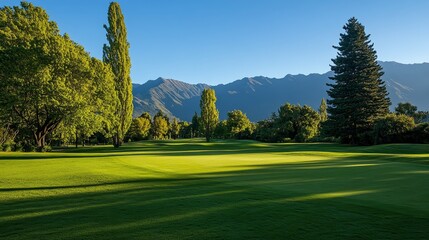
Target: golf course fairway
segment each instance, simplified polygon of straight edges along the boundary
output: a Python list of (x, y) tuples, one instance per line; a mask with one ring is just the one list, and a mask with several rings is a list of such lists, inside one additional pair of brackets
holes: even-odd
[(365, 147), (315, 143), (299, 144), (292, 143), (270, 144), (251, 141), (215, 141), (207, 144), (201, 139), (194, 140), (146, 141), (126, 144), (118, 149), (108, 146), (69, 148), (48, 153), (0, 153), (0, 239), (234, 239), (429, 239), (429, 145), (406, 144), (384, 145)]

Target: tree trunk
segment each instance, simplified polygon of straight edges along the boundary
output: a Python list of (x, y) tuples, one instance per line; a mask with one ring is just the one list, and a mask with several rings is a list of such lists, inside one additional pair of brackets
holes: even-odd
[(206, 142), (210, 142), (210, 129), (211, 128), (207, 127), (206, 134)]
[(120, 144), (119, 138), (118, 134), (115, 134), (113, 137), (113, 145), (115, 148), (119, 148)]
[(34, 133), (34, 136), (37, 147), (37, 150), (40, 151), (45, 145), (45, 137), (47, 133), (48, 132), (46, 132), (39, 130)]

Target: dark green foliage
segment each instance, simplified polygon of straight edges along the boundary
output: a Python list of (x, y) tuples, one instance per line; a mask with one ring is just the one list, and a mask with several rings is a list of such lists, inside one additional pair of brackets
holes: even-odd
[(374, 144), (397, 143), (403, 143), (408, 141), (406, 136), (415, 126), (414, 120), (412, 117), (402, 114), (389, 114), (384, 117), (380, 118), (375, 121), (374, 128), (373, 133), (374, 131)]
[(182, 121), (184, 122), (179, 122), (180, 127), (179, 138), (192, 138), (192, 124), (186, 121)]
[(131, 123), (132, 119), (133, 106), (132, 102), (133, 98), (132, 93), (132, 85), (130, 75), (131, 62), (129, 54), (129, 44), (127, 40), (127, 32), (122, 12), (118, 3), (113, 2), (109, 5), (108, 16), (108, 26), (104, 25), (108, 42), (103, 48), (103, 60), (110, 65), (115, 77), (115, 87), (119, 100), (116, 110), (117, 121), (115, 127), (115, 133), (113, 137), (113, 143), (115, 147), (119, 147), (123, 142), (124, 137)]
[(214, 132), (214, 137), (220, 139), (228, 139), (231, 134), (228, 128), (227, 120), (221, 120), (217, 125)]
[(276, 115), (275, 118), (272, 117), (268, 119), (257, 122), (256, 126), (255, 135), (255, 139), (259, 141), (268, 142), (279, 142), (280, 140), (278, 137), (278, 129), (276, 123)]
[(228, 118), (226, 123), (227, 127), (227, 131), (229, 136), (229, 138), (246, 139), (250, 139), (251, 138), (254, 131), (255, 126), (254, 126), (243, 112), (239, 110), (234, 110), (230, 112), (228, 112)]
[(416, 125), (413, 129), (406, 134), (407, 142), (412, 143), (429, 143), (429, 122), (424, 122), (426, 123), (421, 123)]
[(200, 103), (202, 128), (204, 129), (204, 135), (206, 139), (207, 143), (208, 142), (210, 141), (212, 137), (217, 124), (219, 120), (219, 112), (216, 107), (216, 98), (215, 91), (212, 89), (207, 88), (209, 89), (204, 89), (202, 93)]
[(306, 105), (302, 107), (298, 105), (292, 105), (288, 103), (280, 107), (277, 120), (279, 132), (278, 135), (283, 138), (289, 138), (295, 141), (300, 142), (306, 142), (317, 134), (320, 120), (320, 117), (318, 113), (310, 107)]
[(191, 137), (199, 137), (201, 136), (200, 132), (201, 128), (201, 119), (196, 112), (192, 118), (191, 127), (192, 132), (191, 133)]
[(319, 130), (320, 114), (308, 106), (294, 105), (287, 103), (280, 107), (277, 114), (273, 114), (270, 119), (258, 122), (256, 128), (255, 137), (257, 140), (269, 142), (287, 142), (291, 141), (302, 142), (306, 142), (310, 140), (318, 134)]
[(417, 106), (415, 106), (410, 103), (406, 102), (407, 103), (399, 103), (397, 107), (395, 108), (395, 112), (399, 114), (403, 114), (414, 118), (414, 121), (417, 123), (421, 123), (428, 119), (429, 113), (429, 112), (419, 111), (417, 111)]
[(380, 78), (383, 74), (382, 69), (377, 62), (377, 56), (369, 37), (365, 32), (364, 26), (358, 22), (356, 18), (351, 18), (344, 27), (345, 33), (341, 34), (339, 45), (333, 47), (339, 51), (336, 58), (331, 60), (334, 62), (330, 69), (334, 72), (334, 76), (330, 78), (336, 82), (332, 84), (328, 84), (331, 88), (327, 91), (330, 98), (328, 101), (328, 112), (330, 117), (327, 123), (327, 127), (331, 136), (340, 137), (343, 143), (358, 143), (358, 136), (372, 129), (375, 120), (387, 114), (390, 102), (384, 81)]
[(404, 102), (406, 103), (398, 103), (398, 105), (399, 106), (395, 107), (395, 111), (397, 114), (401, 114), (409, 116), (413, 116), (417, 111), (417, 106), (415, 106), (408, 102)]

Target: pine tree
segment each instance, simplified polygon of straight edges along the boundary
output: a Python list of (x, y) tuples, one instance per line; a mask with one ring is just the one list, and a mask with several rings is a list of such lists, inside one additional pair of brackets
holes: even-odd
[(133, 106), (132, 101), (132, 85), (130, 75), (131, 62), (129, 55), (129, 44), (127, 41), (127, 33), (123, 15), (122, 14), (121, 9), (118, 3), (112, 2), (109, 7), (108, 14), (108, 20), (109, 26), (103, 25), (107, 32), (106, 35), (108, 41), (108, 45), (105, 44), (103, 48), (103, 60), (110, 65), (115, 76), (115, 88), (118, 94), (119, 102), (116, 111), (116, 116), (118, 117), (115, 129), (115, 133), (113, 139), (113, 143), (115, 147), (119, 147), (123, 142), (124, 136), (130, 126), (132, 119)]
[(346, 32), (340, 35), (340, 39), (339, 46), (334, 46), (338, 51), (336, 58), (332, 60), (334, 64), (330, 66), (335, 75), (331, 78), (336, 83), (327, 85), (331, 87), (328, 91), (328, 95), (332, 98), (328, 100), (328, 112), (330, 115), (328, 122), (329, 133), (336, 137), (340, 137), (343, 143), (358, 143), (358, 137), (371, 129), (376, 118), (386, 115), (389, 111), (390, 102), (384, 81), (381, 78), (383, 74), (381, 66), (377, 62), (377, 56), (372, 43), (369, 39), (370, 35), (366, 35), (364, 27), (356, 18), (351, 18), (343, 28)]
[(212, 137), (217, 124), (219, 120), (219, 113), (217, 109), (215, 104), (217, 99), (216, 100), (215, 91), (212, 89), (204, 89), (201, 96), (200, 104), (201, 112), (202, 126), (203, 126), (206, 139), (208, 143)]

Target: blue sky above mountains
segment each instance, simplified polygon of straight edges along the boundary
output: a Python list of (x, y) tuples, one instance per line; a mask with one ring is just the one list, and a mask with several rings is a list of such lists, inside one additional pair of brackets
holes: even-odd
[[(119, 0), (126, 20), (131, 48), (133, 82), (140, 83), (159, 77), (173, 78), (192, 83), (203, 82), (209, 84), (225, 83), (247, 76), (262, 75), (272, 77), (282, 77), (289, 73), (323, 73), (329, 70), (330, 59), (334, 57), (336, 53), (332, 46), (337, 44), (343, 26), (349, 17), (355, 16), (364, 24), (378, 52), (379, 60), (390, 60), (405, 63), (429, 62), (429, 1), (423, 0), (404, 1), (396, 0), (363, 0), (359, 1), (345, 0), (310, 1), (258, 0), (209, 0), (205, 1), (193, 0)], [(31, 2), (46, 9), (52, 20), (57, 22), (62, 32), (66, 32), (95, 57), (102, 58), (102, 46), (105, 41), (105, 32), (102, 25), (107, 22), (107, 9), (110, 1), (66, 0), (62, 1), (50, 0), (36, 0)], [(2, 0), (0, 6), (18, 5), (20, 1)]]

